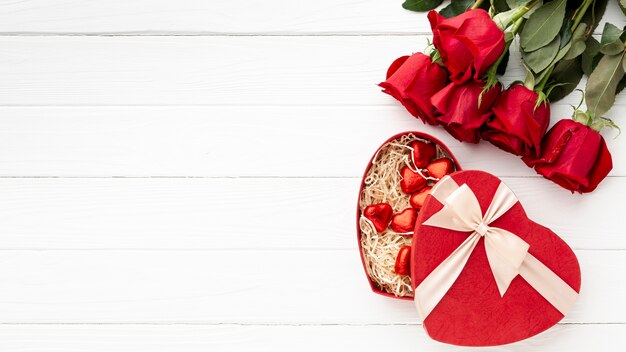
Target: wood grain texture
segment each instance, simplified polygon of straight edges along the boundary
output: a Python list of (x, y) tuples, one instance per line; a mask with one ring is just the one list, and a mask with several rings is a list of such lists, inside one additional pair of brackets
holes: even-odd
[[(351, 249), (357, 254), (355, 214), (360, 179), (294, 178), (265, 179), (243, 178), (188, 178), (38, 179), (0, 179), (0, 222), (2, 226), (0, 249), (220, 249)], [(611, 204), (615, 190), (626, 189), (626, 178), (610, 178), (594, 193), (584, 196), (573, 196), (541, 178), (504, 178), (505, 182), (516, 192), (531, 219), (552, 229), (576, 249), (626, 249), (626, 237), (623, 233), (626, 223), (620, 207), (602, 207), (597, 204)]]
[(531, 351), (611, 351), (623, 343), (623, 337), (626, 332), (626, 325), (559, 325), (533, 338), (516, 344), (489, 348), (463, 348), (437, 343), (428, 338), (422, 328), (414, 325), (370, 326), (337, 326), (333, 325), (317, 326), (246, 326), (225, 324), (216, 326), (180, 325), (153, 326), (130, 325), (52, 325), (0, 325), (0, 349), (8, 351), (39, 351), (48, 350), (72, 352), (137, 351), (153, 352), (172, 351), (188, 352), (221, 351), (237, 351), (248, 350), (253, 346), (255, 351), (334, 351), (349, 345), (351, 350), (378, 352), (383, 351), (424, 351), (437, 352), (470, 351), (524, 352)]
[[(231, 323), (256, 324), (415, 324), (418, 320), (413, 302), (396, 300), (370, 293), (357, 250), (295, 250), (143, 251), (0, 251), (0, 281), (2, 285), (0, 292), (0, 323), (192, 323), (215, 324)], [(578, 301), (564, 321), (570, 323), (626, 323), (626, 307), (620, 301), (626, 293), (626, 276), (617, 274), (626, 264), (626, 251), (576, 250), (581, 265), (584, 285)]]
[[(189, 35), (206, 34), (296, 34), (300, 35), (313, 34), (335, 35), (340, 34), (429, 33), (430, 29), (425, 13), (414, 13), (401, 8), (401, 1), (394, 2), (371, 0), (342, 1), (324, 0), (309, 2), (297, 2), (286, 0), (256, 0), (244, 2), (179, 0), (174, 2), (165, 0), (103, 1), (86, 0), (81, 1), (53, 0), (19, 1), (5, 0), (0, 2), (0, 32), (8, 33), (53, 34), (103, 34), (116, 35), (123, 34), (146, 35), (164, 34)], [(615, 1), (610, 1), (606, 18), (613, 23), (621, 23), (621, 13)]]
[[(383, 105), (398, 105), (394, 99), (382, 93), (377, 85), (384, 77), (388, 66), (396, 57), (423, 50), (428, 38), (423, 36), (390, 36), (234, 37), (230, 36), (208, 37), (0, 37), (3, 52), (0, 56), (0, 106), (34, 106), (63, 105), (79, 106), (94, 105), (283, 105), (358, 105), (362, 106)], [(524, 76), (525, 72), (519, 61), (519, 53), (515, 51), (503, 82), (507, 84)], [(580, 94), (571, 94), (561, 104), (578, 104)], [(621, 94), (617, 100), (617, 105), (626, 105), (626, 98)]]
[[(392, 106), (261, 106), (237, 107), (227, 106), (160, 107), (0, 107), (0, 176), (54, 176), (87, 177), (125, 176), (142, 177), (150, 176), (253, 177), (359, 177), (375, 150), (389, 137), (401, 131), (416, 130), (432, 134), (449, 146), (464, 168), (485, 170), (499, 176), (537, 176), (519, 158), (503, 152), (486, 142), (476, 145), (458, 142), (441, 128), (424, 125), (397, 104)], [(617, 132), (605, 131), (606, 140), (613, 154), (614, 167), (610, 176), (626, 176), (626, 155), (618, 151), (626, 149), (626, 138), (613, 138)], [(571, 114), (571, 107), (556, 103), (552, 107), (553, 121)], [(626, 105), (620, 105), (613, 110), (625, 109)]]

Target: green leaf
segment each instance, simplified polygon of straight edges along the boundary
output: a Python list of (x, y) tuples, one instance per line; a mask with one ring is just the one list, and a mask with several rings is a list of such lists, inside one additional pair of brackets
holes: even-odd
[(560, 37), (558, 36), (553, 39), (551, 43), (534, 51), (530, 52), (524, 52), (523, 55), (524, 60), (528, 66), (533, 72), (538, 73), (542, 71), (548, 67), (553, 61), (557, 55), (559, 51), (560, 41)]
[(586, 101), (587, 109), (593, 118), (603, 117), (606, 112), (611, 108), (615, 100), (616, 91), (618, 84), (624, 75), (622, 64), (624, 53), (616, 55), (605, 55), (600, 61), (589, 77), (586, 88)]
[[(557, 54), (551, 63), (558, 63), (566, 54), (569, 50), (571, 46), (571, 41), (565, 45), (566, 46), (558, 50)], [(546, 75), (551, 75), (552, 70), (548, 67), (540, 73), (536, 79), (540, 82), (543, 81)]]
[(559, 48), (563, 48), (564, 47), (571, 41), (573, 34), (571, 28), (573, 24), (573, 20), (569, 18), (565, 18), (562, 25), (561, 29), (559, 33), (561, 38)]
[(433, 9), (440, 5), (444, 0), (406, 0), (402, 5), (403, 8), (409, 10), (413, 11), (422, 12), (428, 11)]
[(604, 27), (600, 43), (601, 47), (600, 52), (606, 55), (614, 55), (624, 50), (624, 44), (620, 38), (624, 31), (612, 24), (606, 23)]
[(586, 23), (580, 23), (572, 35), (571, 45), (570, 49), (564, 57), (565, 60), (571, 60), (577, 57), (583, 53), (586, 49), (585, 38), (585, 32), (587, 28)]
[(549, 69), (546, 69), (535, 75), (535, 80), (537, 83), (538, 84), (544, 80), (545, 76), (551, 73)]
[(626, 15), (626, 0), (619, 0), (619, 5), (625, 15)]
[(570, 42), (569, 42), (564, 46), (566, 47), (561, 48), (553, 61), (556, 62), (557, 62), (564, 58), (564, 57), (570, 49), (572, 44), (571, 40)]
[(558, 34), (561, 28), (565, 16), (566, 0), (554, 0), (549, 3), (542, 6), (533, 13), (527, 21), (520, 35), (522, 48), (526, 51), (533, 51), (551, 43)]
[(624, 56), (624, 58), (622, 60), (622, 68), (625, 73), (626, 71), (626, 56)]
[(620, 40), (616, 40), (616, 41), (612, 43), (605, 46), (601, 47), (600, 51), (602, 54), (609, 55), (614, 55), (618, 54), (622, 51), (624, 51), (624, 45)]
[[(559, 49), (555, 57), (550, 64), (554, 63), (555, 64), (561, 60), (569, 51), (572, 45), (571, 39), (573, 35), (571, 31), (571, 27), (572, 23), (571, 19), (565, 19), (563, 23), (564, 23), (561, 31), (560, 38)], [(549, 69), (547, 73), (542, 74), (542, 78), (546, 74), (550, 74)]]
[(623, 32), (623, 30), (612, 24), (607, 22), (605, 24), (601, 38), (601, 42), (600, 42), (603, 46), (608, 45), (615, 41), (619, 39)]
[(579, 57), (572, 60), (564, 60), (559, 62), (552, 71), (551, 78), (555, 85), (549, 93), (548, 97), (550, 102), (555, 102), (570, 94), (576, 87), (580, 81), (583, 75), (583, 72), (581, 66), (581, 58)]
[(452, 0), (450, 4), (439, 11), (442, 16), (448, 18), (456, 16), (463, 13), (468, 9), (474, 4), (474, 0)]
[(555, 40), (559, 39), (558, 51), (555, 56), (550, 63), (550, 65), (543, 69), (536, 79), (540, 82), (543, 81), (546, 76), (551, 74), (552, 70), (557, 63), (566, 55), (572, 45), (572, 40), (571, 42), (572, 35), (570, 27), (572, 22), (570, 19), (567, 19), (562, 22), (564, 23), (560, 33), (555, 39)]
[(585, 50), (582, 55), (582, 59), (581, 64), (583, 71), (587, 76), (589, 76), (597, 64), (599, 60), (598, 54), (600, 49), (600, 44), (594, 37), (589, 37), (586, 41), (586, 46)]

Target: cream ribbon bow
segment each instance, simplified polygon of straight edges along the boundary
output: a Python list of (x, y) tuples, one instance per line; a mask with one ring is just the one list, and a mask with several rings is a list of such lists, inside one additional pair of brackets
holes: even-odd
[(529, 244), (513, 233), (501, 228), (490, 226), (491, 223), (503, 215), (518, 202), (517, 196), (503, 183), (500, 184), (484, 216), (476, 196), (466, 184), (458, 186), (452, 178), (445, 176), (430, 193), (445, 206), (422, 223), (424, 225), (471, 233), (465, 241), (424, 279), (415, 290), (414, 295), (416, 306), (422, 320), (426, 318), (445, 295), (462, 271), (479, 240), (483, 237), (487, 258), (500, 294), (503, 297), (511, 282), (517, 275), (521, 275), (526, 281), (565, 316), (579, 294), (553, 272), (528, 252)]

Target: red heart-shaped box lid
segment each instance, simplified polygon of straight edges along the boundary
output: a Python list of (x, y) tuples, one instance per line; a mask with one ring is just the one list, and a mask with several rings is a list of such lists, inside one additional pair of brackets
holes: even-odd
[[(487, 259), (483, 239), (481, 238), (458, 278), (424, 321), (423, 326), (431, 338), (445, 343), (467, 346), (486, 346), (506, 344), (525, 339), (546, 330), (561, 320), (564, 316), (520, 276), (514, 278), (505, 294), (501, 297)], [(490, 224), (516, 234), (530, 245), (529, 252), (557, 275), (576, 292), (580, 291), (581, 278), (579, 264), (574, 252), (562, 239), (549, 229), (529, 220), (521, 204), (517, 202), (510, 210)], [(460, 232), (421, 224), (435, 213), (441, 210), (443, 206), (435, 197), (429, 194), (418, 217), (412, 244), (411, 273), (413, 290), (470, 235), (466, 232)], [(481, 171), (459, 171), (450, 175), (458, 185), (466, 184), (474, 192), (484, 215), (501, 181), (498, 177)]]
[[(452, 160), (456, 170), (462, 170), (457, 160), (447, 146), (434, 137), (428, 134), (416, 131), (407, 131), (405, 132), (399, 133), (389, 138), (379, 147), (371, 158), (365, 170), (359, 191), (359, 200), (357, 203), (357, 215), (356, 219), (357, 229), (357, 239), (359, 251), (365, 272), (372, 291), (381, 295), (393, 298), (407, 300), (413, 300), (412, 296), (397, 296), (382, 289), (375, 283), (372, 280), (368, 273), (366, 260), (364, 256), (362, 244), (362, 237), (363, 235), (360, 226), (360, 220), (362, 215), (361, 202), (361, 194), (365, 186), (365, 182), (374, 160), (382, 149), (389, 143), (394, 142), (404, 137), (411, 136), (418, 139), (431, 142), (439, 148), (444, 155)], [(410, 289), (410, 277), (407, 284)], [(402, 192), (399, 188), (397, 192)]]

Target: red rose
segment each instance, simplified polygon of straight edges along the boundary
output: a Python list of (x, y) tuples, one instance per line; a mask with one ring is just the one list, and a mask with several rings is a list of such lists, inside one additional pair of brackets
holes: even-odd
[(540, 174), (572, 192), (584, 193), (593, 191), (597, 186), (607, 175), (612, 168), (612, 162), (611, 155), (602, 136), (598, 132), (587, 126), (569, 119), (565, 119), (557, 122), (550, 130), (545, 137), (542, 146), (542, 153), (541, 158), (535, 160), (528, 158), (524, 158), (525, 162)]
[(492, 115), (491, 108), (498, 96), (501, 90), (500, 84), (498, 84), (482, 94), (481, 102), (479, 106), (479, 98), (484, 86), (484, 82), (478, 81), (472, 81), (459, 85), (455, 83), (451, 83), (438, 93), (433, 96), (431, 100), (438, 116), (436, 118), (443, 127), (455, 138), (461, 141), (476, 143), (479, 141), (479, 130), (483, 125)]
[(548, 128), (550, 117), (550, 106), (546, 103), (542, 103), (535, 108), (538, 98), (538, 94), (522, 85), (517, 84), (502, 92), (492, 109), (494, 116), (492, 120), (488, 121), (486, 130), (482, 132), (481, 137), (502, 149), (513, 154), (518, 155), (537, 158), (541, 155), (541, 140)]
[(440, 53), (444, 64), (451, 74), (450, 78), (457, 83), (462, 83), (472, 78), (479, 79), (484, 75), (489, 67), (494, 64), (503, 52), (505, 47), (504, 32), (496, 25), (487, 12), (481, 9), (473, 9), (451, 18), (445, 18), (432, 10), (428, 15), (433, 33), (433, 43)]
[(387, 73), (387, 80), (378, 85), (384, 89), (383, 92), (389, 94), (401, 102), (410, 113), (419, 118), (426, 123), (432, 124), (436, 124), (434, 117), (433, 107), (429, 99), (447, 84), (447, 73), (445, 69), (431, 61), (430, 57), (421, 53), (417, 53), (410, 56), (404, 56), (399, 58), (392, 63)]

